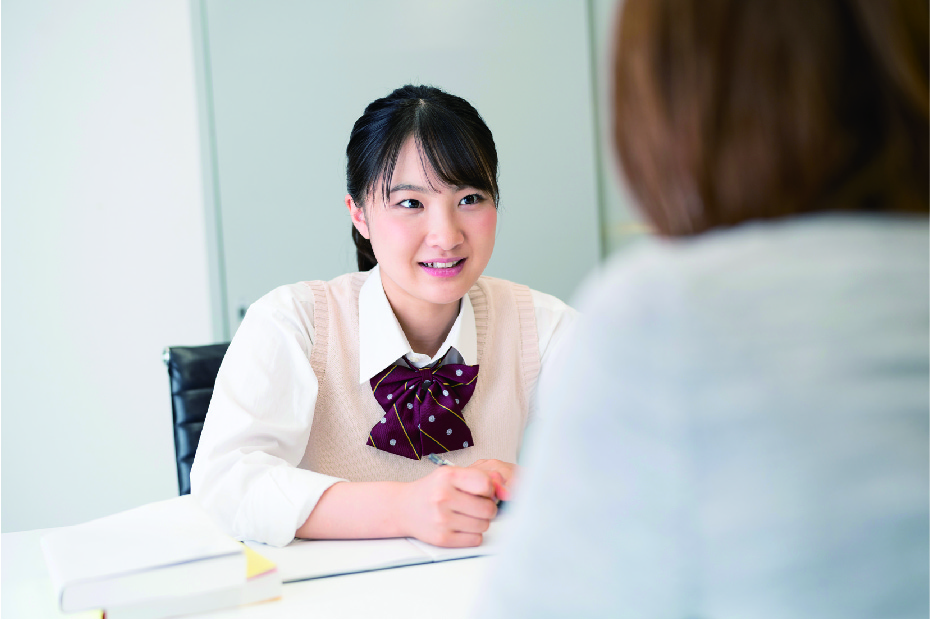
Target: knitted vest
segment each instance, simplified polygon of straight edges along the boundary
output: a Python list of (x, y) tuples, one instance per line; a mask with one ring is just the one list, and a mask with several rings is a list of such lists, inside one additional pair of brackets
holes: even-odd
[[(369, 382), (359, 383), (359, 292), (368, 272), (347, 274), (329, 282), (315, 281), (307, 283), (314, 295), (314, 323), (315, 335), (310, 362), (320, 384), (308, 445), (299, 467), (352, 481), (413, 481), (430, 473), (437, 466), (425, 460), (416, 461), (365, 445), (369, 432), (385, 413), (374, 397)], [(539, 372), (540, 359), (534, 307), (530, 291), (527, 287), (491, 277), (481, 277), (469, 292), (475, 315), (479, 372), (475, 392), (462, 413), (472, 433), (475, 445), (444, 454), (457, 465), (466, 466), (479, 459), (497, 459), (515, 464), (528, 416), (528, 402)]]

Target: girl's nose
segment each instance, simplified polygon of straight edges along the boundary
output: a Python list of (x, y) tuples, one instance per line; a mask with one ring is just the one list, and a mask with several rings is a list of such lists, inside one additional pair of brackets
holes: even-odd
[(464, 241), (464, 235), (455, 213), (454, 209), (440, 208), (432, 211), (429, 221), (429, 230), (427, 236), (426, 241), (429, 246), (447, 251), (453, 249), (459, 245)]

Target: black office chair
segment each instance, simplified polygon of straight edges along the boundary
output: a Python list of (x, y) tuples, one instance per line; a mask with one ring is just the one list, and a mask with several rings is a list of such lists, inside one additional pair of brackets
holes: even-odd
[(213, 345), (166, 347), (164, 351), (164, 361), (168, 369), (172, 400), (172, 410), (179, 495), (190, 494), (190, 472), (213, 391), (216, 377), (229, 343), (221, 343)]

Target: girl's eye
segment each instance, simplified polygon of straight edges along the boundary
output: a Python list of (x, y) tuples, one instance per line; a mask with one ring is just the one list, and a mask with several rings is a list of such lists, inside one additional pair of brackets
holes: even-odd
[(414, 199), (406, 199), (399, 202), (398, 205), (404, 208), (410, 209), (414, 209), (421, 208), (422, 204), (418, 200)]
[(466, 196), (460, 201), (459, 205), (471, 205), (476, 204), (482, 201), (483, 197), (479, 194), (471, 194)]

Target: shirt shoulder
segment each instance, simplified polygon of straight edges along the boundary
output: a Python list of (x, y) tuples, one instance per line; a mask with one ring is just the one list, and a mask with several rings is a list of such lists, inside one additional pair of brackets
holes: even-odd
[(537, 318), (544, 316), (550, 321), (558, 322), (562, 320), (573, 321), (578, 316), (578, 312), (574, 308), (555, 296), (532, 289), (530, 289)]
[(309, 305), (311, 314), (315, 297), (314, 289), (320, 289), (335, 288), (363, 283), (369, 274), (361, 272), (351, 272), (339, 276), (329, 281), (317, 280), (308, 280), (279, 286), (261, 297), (255, 304), (259, 304), (269, 309), (276, 309), (288, 312), (296, 306)]
[[(559, 348), (560, 343), (567, 340), (566, 336), (571, 332), (574, 323), (578, 316), (578, 312), (573, 308), (555, 296), (526, 287), (531, 296), (539, 341), (539, 351), (542, 366), (546, 366), (547, 362)], [(509, 281), (489, 276), (481, 276), (478, 281), (486, 286), (501, 287), (511, 287), (524, 286)]]
[[(776, 221), (750, 222), (737, 227), (709, 232), (694, 238), (668, 240), (649, 238), (613, 256), (604, 267), (589, 278), (581, 290), (578, 304), (587, 315), (594, 304), (609, 310), (646, 304), (654, 308), (676, 309), (667, 305), (671, 301), (704, 302), (725, 298), (732, 305), (735, 292), (748, 296), (776, 290), (784, 294), (803, 294), (832, 284), (845, 291), (852, 273), (860, 278), (866, 273), (887, 274), (910, 271), (911, 266), (919, 265), (926, 271), (928, 252), (928, 219), (923, 217), (871, 216), (840, 214), (815, 214)], [(692, 309), (689, 304), (678, 304), (677, 309)], [(883, 280), (887, 275), (877, 275), (876, 280)]]
[(300, 311), (301, 313), (308, 312), (312, 322), (314, 298), (314, 294), (309, 282), (300, 282), (277, 287), (257, 300), (250, 309), (259, 308), (265, 311), (277, 312), (287, 315)]
[[(556, 317), (567, 316), (573, 319), (578, 313), (570, 306), (555, 296), (526, 287), (529, 291), (531, 295), (534, 308), (538, 316), (541, 313)], [(480, 276), (479, 282), (488, 287), (498, 287), (502, 288), (511, 287), (523, 287), (523, 285), (491, 276)]]
[(312, 345), (315, 338), (314, 317), (314, 294), (309, 282), (300, 282), (277, 287), (260, 298), (250, 306), (240, 328), (246, 326), (253, 330), (262, 325), (269, 327), (276, 325), (293, 332), (304, 334), (308, 340), (307, 345)]
[(316, 339), (315, 316), (315, 304), (317, 295), (327, 296), (331, 293), (357, 295), (359, 290), (371, 272), (350, 272), (328, 281), (312, 280), (298, 282), (277, 287), (260, 298), (251, 305), (240, 327), (247, 326), (250, 330), (275, 328), (282, 328), (289, 333), (302, 334), (307, 340), (305, 347), (308, 352)]
[(256, 303), (261, 303), (276, 307), (286, 308), (290, 306), (294, 303), (312, 303), (314, 298), (310, 285), (310, 281), (305, 282), (300, 282), (279, 286), (261, 297)]

